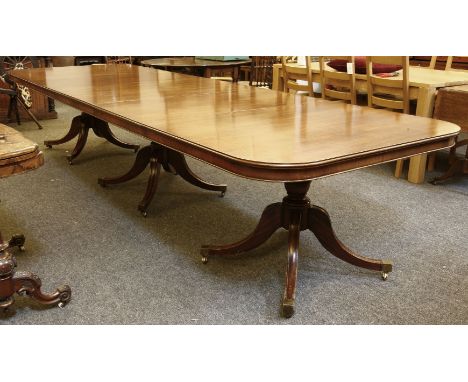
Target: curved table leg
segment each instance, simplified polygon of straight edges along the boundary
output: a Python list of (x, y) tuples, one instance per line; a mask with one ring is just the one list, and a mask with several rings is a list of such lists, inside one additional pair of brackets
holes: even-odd
[(268, 240), (275, 231), (282, 226), (281, 219), (282, 203), (275, 203), (265, 207), (258, 224), (252, 233), (242, 240), (232, 244), (219, 246), (209, 245), (203, 245), (201, 249), (202, 261), (205, 265), (208, 261), (209, 256), (217, 255), (220, 256), (230, 256), (254, 249)]
[(134, 150), (134, 152), (137, 152), (139, 148), (139, 145), (135, 145), (126, 143), (118, 139), (112, 132), (107, 122), (94, 118), (93, 122), (91, 126), (94, 132), (97, 136), (105, 139), (111, 143), (117, 146), (128, 149)]
[(111, 178), (98, 178), (98, 183), (104, 187), (109, 184), (117, 184), (125, 182), (135, 178), (144, 171), (148, 164), (149, 164), (153, 154), (152, 148), (151, 146), (147, 146), (138, 151), (136, 156), (135, 161), (133, 165), (129, 171), (123, 175), (117, 177)]
[(70, 165), (73, 164), (73, 160), (80, 154), (84, 147), (87, 141), (89, 129), (84, 128), (79, 131), (78, 138), (76, 145), (72, 152), (67, 158)]
[(83, 124), (81, 118), (81, 116), (77, 116), (73, 118), (70, 129), (65, 136), (60, 139), (54, 140), (48, 140), (44, 141), (44, 145), (49, 148), (50, 148), (54, 145), (62, 144), (67, 142), (71, 140), (77, 136), (83, 128)]
[(191, 184), (203, 189), (221, 192), (221, 198), (225, 193), (228, 185), (217, 185), (206, 182), (197, 177), (190, 169), (187, 163), (183, 154), (170, 150), (168, 153), (168, 161), (170, 165), (172, 165), (178, 175)]
[(299, 240), (301, 228), (301, 211), (292, 211), (290, 217), (288, 245), (288, 259), (285, 283), (285, 288), (283, 296), (282, 307), (281, 312), (284, 317), (289, 318), (294, 314), (294, 307), (296, 286), (298, 262)]
[(138, 205), (138, 209), (142, 214), (145, 218), (147, 215), (147, 209), (153, 198), (157, 188), (158, 183), (158, 179), (160, 174), (161, 163), (154, 158), (150, 159), (150, 173), (145, 194), (142, 200)]
[(13, 293), (23, 294), (24, 293), (35, 299), (42, 304), (48, 305), (57, 304), (62, 308), (71, 298), (71, 290), (68, 285), (60, 286), (53, 294), (46, 294), (41, 291), (41, 280), (35, 274), (28, 272), (15, 272), (16, 263), (14, 257), (10, 256), (9, 253), (2, 252), (0, 258), (0, 308), (6, 309), (14, 303)]
[(384, 280), (388, 277), (388, 273), (392, 271), (392, 263), (388, 261), (372, 259), (355, 254), (342, 243), (336, 236), (332, 228), (330, 216), (324, 209), (317, 206), (311, 206), (309, 212), (309, 228), (314, 234), (322, 245), (332, 254), (340, 259), (356, 266), (368, 269), (380, 271)]

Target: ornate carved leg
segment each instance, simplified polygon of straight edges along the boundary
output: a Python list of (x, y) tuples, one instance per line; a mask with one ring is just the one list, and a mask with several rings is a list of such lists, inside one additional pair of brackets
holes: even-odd
[(301, 211), (291, 211), (289, 228), (288, 251), (288, 261), (285, 282), (285, 287), (282, 304), (282, 315), (287, 318), (291, 318), (294, 313), (295, 292), (296, 288), (299, 243), (299, 239), (301, 228)]
[(281, 211), (282, 213), (281, 203), (275, 203), (265, 207), (258, 224), (252, 233), (241, 241), (232, 244), (220, 246), (208, 245), (201, 246), (202, 261), (205, 265), (208, 261), (209, 256), (217, 255), (222, 256), (230, 256), (251, 250), (259, 246), (269, 239), (276, 230), (282, 226), (281, 219)]
[(161, 163), (155, 158), (151, 158), (150, 163), (150, 173), (145, 194), (142, 200), (138, 205), (138, 209), (142, 214), (145, 218), (147, 215), (147, 209), (149, 205), (153, 198), (157, 188), (158, 183), (158, 179), (160, 174)]
[(3, 253), (0, 257), (0, 308), (7, 309), (14, 301), (13, 294), (16, 293), (20, 294), (24, 293), (40, 302), (42, 304), (48, 305), (57, 304), (62, 308), (71, 298), (71, 288), (66, 285), (58, 287), (55, 292), (51, 294), (46, 294), (41, 291), (41, 280), (35, 275), (29, 272), (15, 272), (15, 262), (13, 258), (7, 254)]
[(183, 179), (192, 184), (203, 189), (221, 192), (221, 198), (225, 193), (228, 185), (217, 185), (205, 182), (199, 178), (190, 170), (183, 154), (168, 149), (168, 162)]
[(128, 172), (123, 175), (117, 177), (111, 178), (98, 178), (98, 183), (104, 187), (109, 184), (117, 184), (125, 182), (135, 178), (144, 171), (153, 156), (153, 147), (149, 145), (139, 150), (134, 163), (132, 167)]
[(75, 147), (72, 152), (71, 155), (67, 156), (68, 161), (70, 165), (73, 164), (73, 160), (80, 154), (86, 144), (89, 130), (88, 128), (84, 128), (79, 131), (77, 143), (76, 143)]
[(372, 270), (380, 271), (384, 280), (388, 277), (388, 273), (392, 271), (392, 264), (390, 261), (376, 260), (361, 256), (354, 253), (343, 244), (336, 236), (333, 230), (329, 214), (323, 209), (317, 206), (312, 206), (309, 211), (309, 227), (322, 245), (332, 254), (340, 259), (356, 266)]
[(139, 145), (135, 145), (126, 143), (118, 139), (112, 132), (107, 122), (91, 117), (92, 119), (90, 125), (97, 136), (105, 139), (111, 143), (117, 146), (128, 149), (134, 150), (134, 152), (137, 152), (139, 148)]

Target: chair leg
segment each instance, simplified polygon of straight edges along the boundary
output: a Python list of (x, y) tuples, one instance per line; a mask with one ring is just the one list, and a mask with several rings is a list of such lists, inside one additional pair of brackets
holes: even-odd
[(400, 159), (398, 161), (397, 159), (396, 166), (394, 175), (396, 178), (400, 178), (402, 173), (403, 168), (404, 160)]

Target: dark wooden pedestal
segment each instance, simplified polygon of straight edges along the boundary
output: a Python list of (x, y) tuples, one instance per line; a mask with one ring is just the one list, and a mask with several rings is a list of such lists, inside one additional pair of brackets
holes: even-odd
[(62, 139), (44, 141), (45, 146), (50, 148), (54, 145), (62, 144), (67, 142), (78, 136), (78, 140), (74, 149), (71, 155), (67, 156), (69, 163), (72, 164), (73, 160), (81, 153), (87, 141), (89, 129), (92, 129), (97, 136), (105, 139), (117, 146), (133, 150), (137, 152), (140, 146), (124, 143), (115, 137), (109, 127), (108, 123), (94, 117), (85, 113), (83, 113), (79, 116), (74, 117), (69, 131)]
[(151, 144), (141, 149), (138, 153), (133, 167), (125, 174), (121, 176), (113, 178), (99, 178), (98, 183), (104, 187), (110, 184), (116, 184), (125, 182), (131, 180), (140, 174), (150, 164), (150, 174), (145, 195), (138, 206), (138, 210), (146, 217), (148, 207), (156, 192), (161, 166), (167, 172), (180, 176), (188, 182), (203, 189), (221, 192), (221, 197), (226, 193), (227, 185), (216, 185), (208, 183), (200, 179), (191, 171), (186, 162), (184, 155), (154, 142), (151, 142)]
[(8, 242), (3, 242), (0, 233), (0, 309), (8, 309), (14, 302), (14, 293), (25, 294), (35, 299), (42, 304), (49, 305), (57, 304), (62, 308), (71, 298), (71, 288), (67, 285), (58, 287), (54, 293), (46, 294), (41, 291), (41, 282), (40, 278), (31, 272), (15, 271), (16, 264), (16, 260), (12, 252), (12, 247), (17, 247), (21, 250), (24, 250), (24, 245), (25, 239), (23, 235), (16, 235)]
[[(430, 183), (435, 184), (433, 185), (439, 184), (458, 175), (464, 175), (468, 174), (468, 138), (458, 142), (451, 148), (449, 158), (449, 169), (442, 175), (431, 180)], [(465, 156), (464, 158), (458, 158), (456, 155), (456, 148), (461, 147), (467, 145)]]
[(289, 231), (288, 248), (288, 261), (286, 273), (286, 280), (282, 304), (282, 315), (288, 318), (294, 314), (294, 308), (297, 272), (299, 240), (300, 231), (307, 230), (312, 231), (319, 241), (330, 253), (344, 261), (363, 268), (380, 271), (384, 281), (392, 269), (392, 263), (388, 261), (376, 260), (357, 255), (345, 246), (336, 236), (333, 230), (328, 213), (323, 209), (310, 203), (310, 199), (306, 195), (311, 182), (306, 182), (285, 183), (287, 195), (282, 202), (272, 204), (266, 207), (255, 230), (246, 238), (236, 243), (220, 246), (206, 245), (201, 248), (202, 260), (206, 265), (210, 256), (231, 256), (254, 249), (263, 243), (279, 228), (283, 228)]

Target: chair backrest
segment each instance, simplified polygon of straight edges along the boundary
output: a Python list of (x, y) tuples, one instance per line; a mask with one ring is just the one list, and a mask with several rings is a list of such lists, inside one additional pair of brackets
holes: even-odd
[[(340, 56), (326, 57), (320, 56), (319, 58), (321, 85), (322, 98), (326, 99), (327, 98), (338, 99), (348, 101), (352, 104), (356, 104), (355, 75), (355, 62), (353, 56)], [(339, 72), (331, 68), (326, 65), (326, 59), (328, 62), (328, 59), (339, 59), (346, 60), (346, 62), (352, 64), (352, 69), (351, 73), (343, 72)]]
[(287, 56), (282, 56), (282, 68), (284, 84), (284, 91), (288, 92), (291, 90), (307, 92), (309, 96), (313, 96), (313, 90), (312, 75), (310, 70), (311, 60), (311, 56), (305, 56), (306, 66), (300, 66), (293, 64), (287, 63)]
[(249, 84), (251, 86), (272, 88), (273, 66), (278, 60), (276, 56), (251, 56), (251, 62)]
[[(399, 110), (403, 110), (404, 113), (409, 113), (409, 83), (408, 79), (409, 65), (409, 56), (367, 56), (366, 62), (368, 95), (368, 104), (370, 107), (377, 106)], [(372, 67), (373, 64), (385, 64), (398, 65), (402, 66), (401, 74), (397, 77), (384, 78), (373, 74)]]

